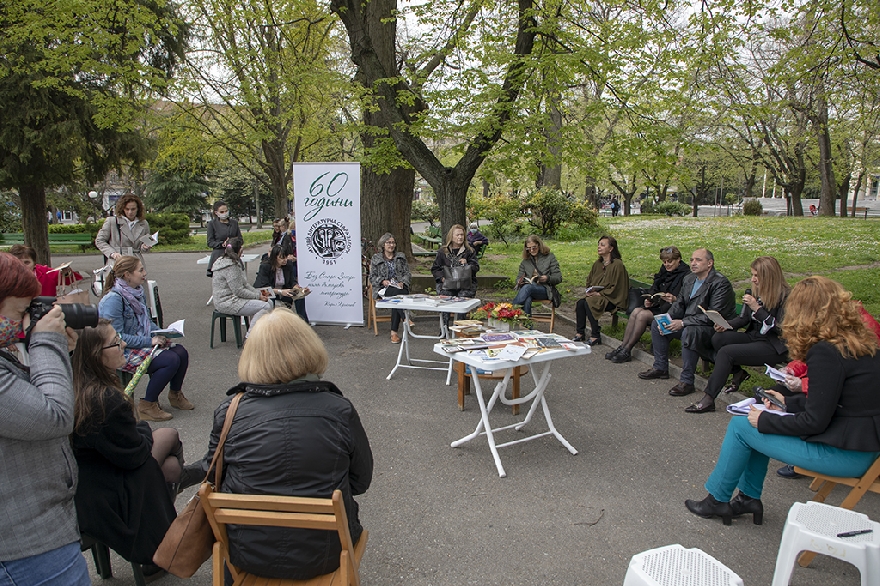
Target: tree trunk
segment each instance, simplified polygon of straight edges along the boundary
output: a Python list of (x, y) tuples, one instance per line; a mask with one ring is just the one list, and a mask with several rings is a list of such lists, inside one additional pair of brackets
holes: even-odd
[(466, 196), (471, 177), (458, 178), (449, 168), (449, 177), (444, 181), (432, 186), (440, 209), (441, 237), (445, 241), (446, 236), (452, 225), (461, 225), (467, 230), (465, 211)]
[[(840, 217), (845, 218), (847, 217), (847, 209), (846, 205), (852, 177), (852, 173), (850, 172), (844, 176), (840, 185), (838, 188), (838, 196), (840, 199)], [(853, 210), (853, 217), (855, 217), (855, 213)], [(856, 206), (853, 203), (853, 208)]]
[(857, 205), (857, 201), (859, 193), (861, 189), (866, 170), (862, 167), (857, 177), (856, 184), (853, 192), (852, 213), (852, 217), (855, 218), (856, 214), (855, 209)]
[(832, 163), (833, 159), (831, 140), (828, 125), (828, 109), (824, 96), (819, 96), (819, 111), (814, 123), (818, 136), (818, 141), (820, 160), (819, 167), (821, 183), (821, 191), (819, 216), (835, 216), (835, 210), (836, 182)]
[(37, 263), (51, 266), (51, 258), (48, 240), (48, 232), (47, 209), (45, 187), (40, 185), (25, 185), (19, 187), (22, 215), (22, 221), (25, 244), (32, 247), (36, 251)]
[(536, 188), (547, 187), (561, 189), (562, 166), (559, 161), (562, 153), (561, 141), (562, 127), (562, 113), (559, 106), (562, 97), (557, 94), (548, 99), (548, 116), (550, 123), (550, 127), (544, 129), (543, 133), (547, 145), (547, 149), (553, 161), (552, 166), (547, 166), (545, 161), (539, 162), (539, 172), (536, 184)]

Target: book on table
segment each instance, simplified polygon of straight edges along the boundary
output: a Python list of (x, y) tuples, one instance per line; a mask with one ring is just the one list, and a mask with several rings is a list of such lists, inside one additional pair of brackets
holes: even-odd
[(723, 316), (718, 312), (714, 310), (708, 310), (704, 308), (700, 305), (698, 305), (699, 309), (716, 325), (726, 330), (732, 330), (733, 328)]

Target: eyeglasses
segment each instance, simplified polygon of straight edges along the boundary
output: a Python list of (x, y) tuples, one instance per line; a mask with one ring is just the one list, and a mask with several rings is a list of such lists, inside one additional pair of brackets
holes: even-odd
[(103, 350), (114, 348), (121, 346), (122, 342), (122, 340), (118, 333), (114, 339), (114, 343), (110, 345), (102, 347), (102, 351)]
[(538, 250), (540, 246), (536, 245), (529, 245), (531, 246), (526, 246), (526, 249), (529, 250)]

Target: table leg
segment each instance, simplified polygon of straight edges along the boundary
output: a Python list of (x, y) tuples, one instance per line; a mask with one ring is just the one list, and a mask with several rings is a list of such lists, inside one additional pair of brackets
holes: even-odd
[(477, 398), (481, 414), (481, 419), (474, 433), (462, 439), (452, 443), (452, 447), (457, 447), (463, 443), (478, 436), (484, 427), (490, 449), (494, 459), (498, 473), (501, 478), (506, 477), (506, 473), (501, 462), (499, 454), (496, 446), (493, 432), (489, 419), (489, 412), (494, 405), (495, 399), (505, 385), (506, 380), (498, 384), (493, 395), (490, 399), (488, 409), (483, 397), (480, 380), (477, 376), (472, 376), (475, 388), (475, 394)]
[[(512, 399), (520, 399), (520, 379), (522, 372), (522, 366), (518, 366), (513, 369)], [(520, 410), (519, 408), (519, 404), (513, 404), (512, 407), (512, 415), (519, 415)]]
[(396, 363), (392, 370), (386, 378), (386, 380), (390, 380), (400, 366), (404, 354), (406, 354), (407, 362), (410, 365), (408, 344), (409, 342), (409, 312), (405, 310), (405, 314), (403, 322), (403, 334), (401, 341)]
[(460, 410), (464, 410), (464, 395), (470, 393), (470, 382), (465, 374), (465, 364), (461, 362), (456, 362), (454, 367), (457, 373), (458, 391), (458, 405)]

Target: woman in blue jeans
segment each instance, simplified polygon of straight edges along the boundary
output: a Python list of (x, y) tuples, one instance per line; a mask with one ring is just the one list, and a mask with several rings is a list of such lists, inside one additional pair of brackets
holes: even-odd
[(149, 309), (146, 304), (143, 285), (146, 281), (146, 272), (141, 262), (136, 257), (124, 256), (118, 259), (104, 283), (104, 295), (98, 307), (100, 317), (108, 319), (126, 344), (125, 353), (126, 363), (121, 370), (133, 373), (147, 357), (155, 345), (160, 349), (154, 356), (147, 370), (150, 379), (144, 396), (136, 406), (141, 421), (166, 421), (172, 419), (172, 414), (165, 411), (159, 406), (159, 396), (166, 386), (170, 386), (168, 400), (172, 407), (182, 410), (190, 410), (194, 408), (182, 393), (182, 386), (188, 367), (188, 353), (182, 345), (170, 343), (164, 336), (156, 336), (151, 333), (160, 328), (152, 321)]
[[(761, 495), (770, 457), (828, 475), (844, 477), (862, 476), (880, 454), (880, 394), (876, 390), (876, 382), (880, 376), (880, 357), (877, 338), (865, 325), (851, 296), (841, 285), (824, 277), (814, 276), (798, 282), (789, 296), (781, 331), (792, 359), (806, 361), (810, 379), (809, 392), (787, 397), (774, 391), (767, 391), (785, 404), (784, 412), (765, 401), (766, 412), (753, 406), (748, 417), (732, 417), (715, 468), (704, 485), (710, 494), (701, 501), (686, 500), (685, 505), (694, 514), (707, 518), (718, 516), (729, 526), (732, 517), (752, 513), (754, 524), (761, 524), (763, 513)], [(740, 492), (731, 500), (733, 492), (738, 486)]]

